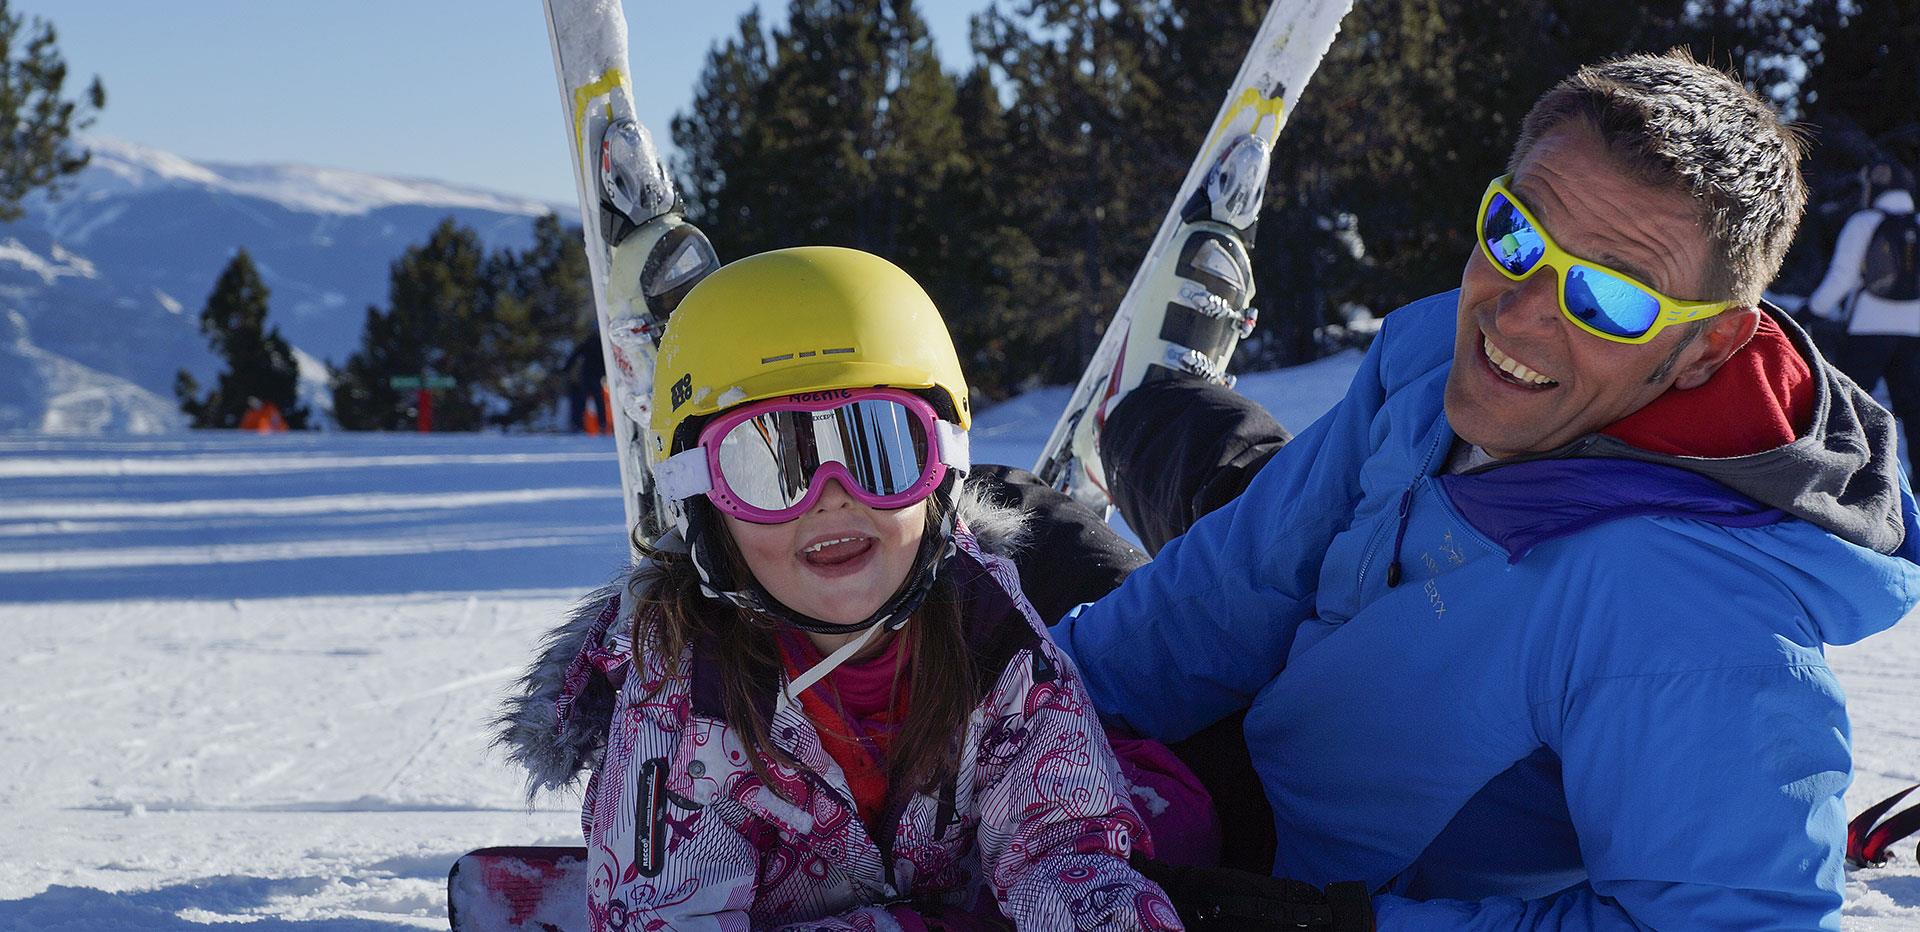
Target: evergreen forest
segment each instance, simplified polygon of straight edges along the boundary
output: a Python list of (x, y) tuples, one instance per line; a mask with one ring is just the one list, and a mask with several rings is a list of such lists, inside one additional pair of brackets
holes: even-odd
[[(970, 62), (941, 62), (915, 0), (790, 0), (778, 15), (755, 9), (709, 51), (701, 77), (670, 127), (649, 127), (672, 140), (688, 215), (708, 232), (724, 259), (796, 244), (840, 244), (890, 257), (923, 283), (947, 315), (973, 386), (988, 400), (1077, 377), (1182, 179), (1268, 5), (1265, 0), (994, 0), (972, 19)], [(1804, 295), (1817, 282), (1839, 226), (1860, 201), (1859, 170), (1876, 159), (1920, 163), (1920, 0), (1655, 0), (1634, 4), (1436, 0), (1359, 0), (1279, 140), (1254, 253), (1261, 325), (1234, 360), (1241, 371), (1296, 364), (1351, 343), (1342, 325), (1454, 286), (1470, 247), (1471, 213), (1489, 178), (1501, 172), (1520, 120), (1535, 97), (1581, 64), (1625, 53), (1687, 47), (1698, 59), (1731, 69), (1798, 121), (1810, 140), (1813, 204), (1777, 291)], [(335, 370), (335, 415), (343, 427), (396, 429), (410, 424), (405, 394), (387, 386), (391, 374), (429, 372), (455, 378), (434, 409), (437, 427), (549, 429), (574, 426), (555, 413), (594, 324), (577, 230), (548, 217), (528, 250), (484, 253), (475, 232), (447, 223), (393, 264), (390, 307), (368, 309), (362, 349)]]

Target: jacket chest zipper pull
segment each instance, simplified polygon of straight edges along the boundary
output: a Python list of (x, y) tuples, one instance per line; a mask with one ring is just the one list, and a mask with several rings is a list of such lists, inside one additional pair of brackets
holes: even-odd
[(643, 762), (636, 784), (635, 841), (633, 863), (639, 875), (650, 878), (658, 876), (664, 868), (665, 844), (665, 786), (668, 764), (666, 758), (654, 758)]
[(1403, 569), (1400, 558), (1404, 537), (1409, 523), (1410, 505), (1416, 484), (1408, 487), (1402, 494), (1398, 508), (1398, 524), (1394, 540), (1391, 558), (1386, 575), (1386, 584), (1388, 588), (1396, 588), (1403, 578)]

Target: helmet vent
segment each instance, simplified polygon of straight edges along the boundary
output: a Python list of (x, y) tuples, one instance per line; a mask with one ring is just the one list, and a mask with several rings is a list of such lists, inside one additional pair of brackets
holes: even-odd
[(792, 360), (796, 358), (812, 358), (818, 356), (845, 355), (855, 353), (855, 347), (841, 347), (837, 348), (829, 348), (816, 351), (804, 351), (760, 358), (761, 365)]

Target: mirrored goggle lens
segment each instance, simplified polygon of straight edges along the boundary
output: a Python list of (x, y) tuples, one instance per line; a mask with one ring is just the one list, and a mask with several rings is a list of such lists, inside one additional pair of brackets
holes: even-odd
[(1542, 238), (1512, 201), (1503, 194), (1496, 193), (1489, 201), (1481, 226), (1482, 242), (1490, 258), (1512, 275), (1525, 275), (1539, 262), (1545, 251), (1545, 245)]
[(905, 493), (923, 478), (928, 467), (930, 444), (923, 421), (904, 405), (892, 400), (873, 399), (857, 401), (825, 411), (772, 411), (757, 415), (732, 428), (713, 452), (720, 473), (732, 495), (749, 506), (773, 512), (791, 507), (804, 499), (816, 470), (826, 462), (842, 463), (858, 488), (851, 491), (882, 498)]
[(1575, 265), (1564, 274), (1564, 298), (1567, 310), (1596, 330), (1621, 337), (1637, 337), (1645, 333), (1654, 325), (1660, 310), (1659, 300), (1639, 287), (1600, 269), (1583, 265)]

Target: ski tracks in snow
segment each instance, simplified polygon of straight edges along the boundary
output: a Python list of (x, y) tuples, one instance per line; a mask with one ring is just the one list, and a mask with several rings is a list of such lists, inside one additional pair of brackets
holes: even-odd
[(625, 559), (611, 454), (580, 439), (196, 436), (122, 441), (0, 437), (0, 627), (10, 645), (0, 661), (0, 835), (25, 841), (26, 858), (0, 859), (0, 928), (180, 929), (218, 921), (318, 921), (323, 928), (444, 927), (444, 871), (461, 852), (490, 844), (577, 842), (576, 801), (563, 796), (526, 809), (520, 777), (489, 750), (489, 721), (546, 627)]

